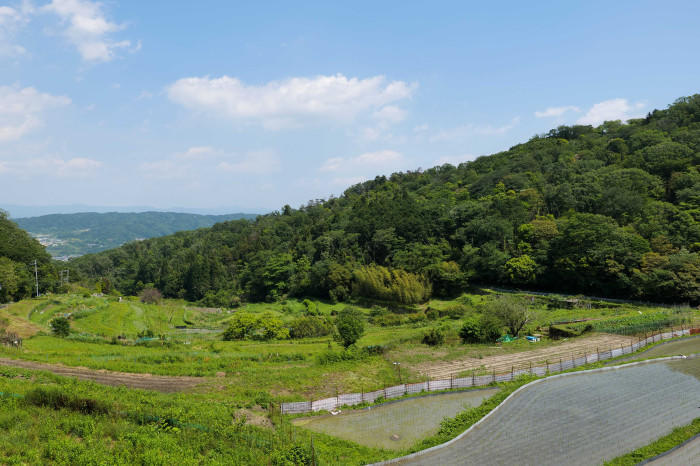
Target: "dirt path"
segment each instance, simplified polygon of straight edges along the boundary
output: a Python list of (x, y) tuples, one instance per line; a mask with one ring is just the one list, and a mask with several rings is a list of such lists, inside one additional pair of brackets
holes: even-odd
[(81, 367), (72, 367), (55, 364), (49, 364), (6, 358), (0, 358), (0, 365), (27, 369), (48, 371), (57, 375), (73, 377), (83, 380), (89, 380), (100, 384), (112, 386), (125, 386), (129, 388), (152, 390), (167, 393), (183, 391), (205, 382), (206, 378), (181, 376), (157, 376), (149, 374), (140, 374), (88, 369)]
[(594, 353), (599, 350), (604, 351), (630, 345), (638, 340), (625, 336), (609, 334), (599, 334), (594, 336), (567, 341), (560, 344), (527, 351), (475, 358), (468, 357), (450, 361), (434, 361), (420, 364), (414, 367), (419, 373), (434, 378), (448, 378), (459, 373), (481, 368), (498, 373), (504, 373), (509, 372), (513, 369), (521, 369), (528, 368), (531, 363), (533, 367), (549, 362), (553, 363), (578, 357)]

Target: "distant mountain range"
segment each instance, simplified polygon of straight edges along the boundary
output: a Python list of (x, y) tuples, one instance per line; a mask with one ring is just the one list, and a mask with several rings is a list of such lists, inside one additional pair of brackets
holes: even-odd
[(158, 212), (166, 212), (187, 213), (205, 215), (226, 215), (232, 212), (243, 212), (256, 215), (260, 212), (257, 209), (252, 211), (238, 207), (224, 206), (201, 208), (174, 207), (160, 208), (152, 206), (138, 206), (134, 205), (124, 206), (109, 206), (78, 204), (50, 205), (24, 205), (10, 204), (2, 203), (0, 209), (8, 213), (9, 218), (13, 219), (42, 216), (52, 214), (67, 214), (93, 212), (100, 213), (112, 213), (116, 212), (125, 213)]
[(216, 223), (231, 220), (257, 218), (256, 214), (237, 213), (224, 215), (205, 215), (186, 213), (152, 212), (128, 213), (111, 212), (107, 213), (88, 212), (65, 214), (55, 214), (13, 219), (18, 225), (40, 241), (54, 258), (64, 259), (114, 248), (130, 241), (168, 235), (179, 231), (196, 229), (211, 226)]

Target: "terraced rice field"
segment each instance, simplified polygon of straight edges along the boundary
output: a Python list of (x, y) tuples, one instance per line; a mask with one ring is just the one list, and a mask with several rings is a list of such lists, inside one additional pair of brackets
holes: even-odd
[(698, 359), (651, 362), (600, 371), (594, 371), (549, 378), (527, 386), (515, 394), (482, 422), (446, 446), (413, 458), (399, 460), (400, 464), (432, 465), (481, 464), (578, 464), (583, 465), (598, 464), (650, 443), (667, 434), (676, 427), (688, 424), (700, 414), (700, 380), (695, 372), (700, 364)]
[(380, 406), (333, 416), (314, 417), (295, 420), (295, 424), (314, 431), (324, 433), (355, 442), (362, 445), (388, 449), (405, 449), (412, 446), (420, 440), (437, 432), (441, 421), (446, 417), (452, 417), (467, 408), (477, 406), (485, 399), (496, 393), (499, 389), (484, 389), (464, 392), (434, 395), (391, 402)]

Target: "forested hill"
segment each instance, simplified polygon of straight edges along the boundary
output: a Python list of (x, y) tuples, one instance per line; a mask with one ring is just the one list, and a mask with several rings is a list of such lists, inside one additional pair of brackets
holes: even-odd
[[(55, 271), (51, 264), (51, 258), (42, 245), (9, 219), (4, 211), (0, 210), (0, 303), (17, 298), (31, 295), (34, 288), (34, 261), (37, 260), (38, 270), (42, 276), (55, 280)], [(42, 282), (42, 291), (45, 286)]]
[(167, 235), (178, 231), (195, 229), (210, 226), (218, 222), (241, 218), (254, 219), (255, 214), (203, 215), (184, 213), (161, 212), (123, 213), (101, 213), (87, 212), (89, 213), (55, 214), (15, 219), (18, 225), (37, 237), (54, 257), (83, 255), (117, 247), (129, 241)]
[(349, 187), (341, 197), (311, 203), (297, 210), (286, 206), (279, 212), (263, 216), (253, 222), (237, 221), (221, 223), (209, 228), (131, 244), (111, 251), (76, 259), (71, 264), (86, 277), (112, 284), (124, 292), (136, 293), (144, 284), (153, 284), (167, 295), (222, 304), (240, 299), (261, 300), (290, 295), (326, 297), (342, 300), (353, 294), (387, 301), (418, 302), (430, 295), (447, 295), (463, 288), (467, 280), (488, 284), (675, 302), (700, 302), (700, 116), (700, 95), (693, 95), (630, 123), (608, 122), (600, 126), (563, 126), (499, 153), (455, 166), (445, 165), (422, 171), (398, 173)]

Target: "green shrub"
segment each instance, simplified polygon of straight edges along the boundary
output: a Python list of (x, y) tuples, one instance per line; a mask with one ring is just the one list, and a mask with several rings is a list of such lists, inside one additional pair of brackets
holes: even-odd
[(480, 343), (482, 338), (480, 321), (477, 317), (471, 317), (466, 319), (463, 324), (459, 331), (459, 335), (462, 340), (464, 344), (475, 343)]
[(471, 317), (465, 320), (459, 332), (460, 337), (464, 343), (485, 343), (494, 342), (501, 336), (502, 330), (502, 324), (500, 320), (490, 314), (486, 314), (479, 317)]
[(437, 328), (432, 328), (423, 334), (422, 343), (431, 346), (436, 346), (444, 344), (445, 340), (445, 333), (441, 329)]
[(61, 337), (67, 337), (70, 333), (70, 323), (68, 319), (64, 317), (59, 317), (52, 320), (50, 324), (52, 329), (52, 333), (56, 336)]
[(310, 450), (304, 446), (299, 445), (295, 445), (284, 449), (273, 452), (271, 456), (271, 463), (275, 466), (309, 466), (313, 464), (313, 459)]
[(310, 316), (303, 316), (294, 320), (290, 325), (290, 337), (294, 339), (327, 336), (333, 331), (333, 324), (329, 321), (322, 318)]
[(304, 305), (305, 309), (305, 314), (308, 316), (316, 316), (320, 314), (317, 304), (312, 301), (308, 299), (304, 299), (302, 303)]
[(340, 311), (336, 319), (336, 326), (337, 332), (336, 337), (339, 342), (346, 348), (355, 343), (364, 333), (364, 317), (361, 311), (352, 307), (347, 307)]
[(435, 320), (439, 318), (440, 316), (440, 312), (436, 309), (434, 309), (428, 308), (425, 314), (427, 319), (430, 320)]
[(37, 406), (50, 408), (56, 410), (63, 409), (67, 409), (84, 414), (108, 414), (111, 410), (111, 406), (104, 401), (90, 398), (82, 398), (69, 394), (64, 393), (56, 388), (36, 388), (26, 393), (24, 399), (26, 403)]
[(289, 330), (283, 326), (282, 321), (271, 314), (267, 313), (260, 315), (240, 312), (235, 314), (229, 323), (229, 326), (223, 334), (223, 339), (227, 341), (245, 339), (261, 340), (278, 339), (284, 339), (289, 338)]
[(465, 306), (460, 305), (456, 305), (445, 309), (439, 310), (439, 317), (447, 317), (454, 320), (458, 320), (462, 318), (466, 314), (469, 309)]

